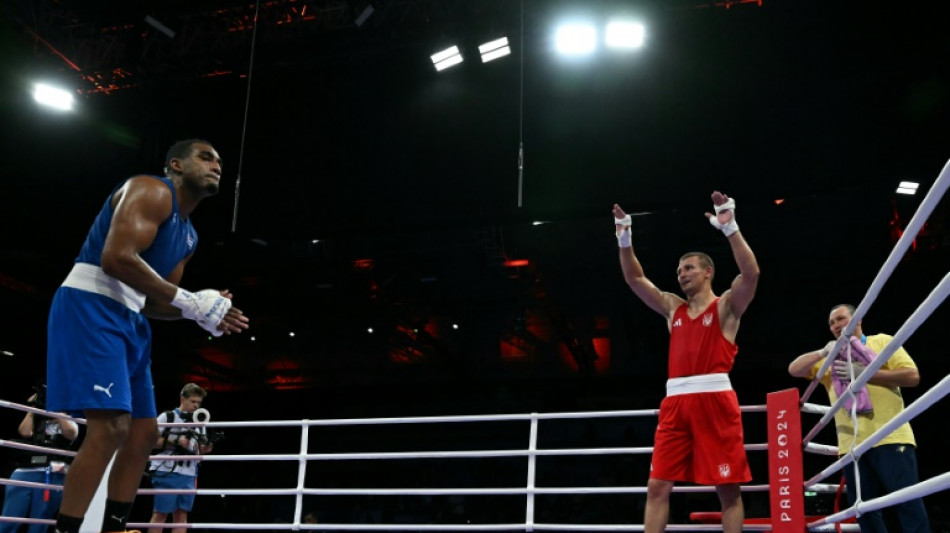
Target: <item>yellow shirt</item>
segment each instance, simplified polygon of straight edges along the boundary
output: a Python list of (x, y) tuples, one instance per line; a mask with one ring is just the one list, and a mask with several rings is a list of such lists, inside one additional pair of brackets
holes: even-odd
[[(892, 419), (905, 408), (900, 388), (875, 385), (868, 383), (867, 387), (873, 411), (865, 414), (858, 414), (858, 445)], [(854, 431), (850, 413), (842, 408), (835, 413), (836, 432), (838, 436), (839, 454), (845, 454), (851, 449)], [(909, 423), (904, 423), (887, 436), (878, 442), (875, 446), (886, 444), (908, 444), (917, 446)], [(893, 370), (903, 368), (917, 368), (914, 362), (906, 351), (900, 346), (881, 368), (887, 370)], [(879, 355), (893, 337), (883, 334), (866, 336), (866, 346)], [(832, 404), (837, 400), (830, 374), (833, 367), (829, 367), (829, 371), (819, 380), (825, 387)], [(809, 372), (809, 379), (813, 379), (825, 359), (820, 359)]]

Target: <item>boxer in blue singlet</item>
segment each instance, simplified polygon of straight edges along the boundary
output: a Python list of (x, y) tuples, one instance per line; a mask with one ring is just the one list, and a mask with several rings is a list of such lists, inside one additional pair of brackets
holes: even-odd
[(80, 414), (87, 419), (87, 433), (67, 477), (56, 527), (58, 533), (77, 533), (110, 459), (116, 454), (110, 475), (103, 527), (104, 532), (125, 531), (125, 523), (149, 455), (158, 438), (150, 365), (151, 332), (146, 317), (162, 319), (189, 318), (214, 335), (238, 333), (248, 328), (248, 320), (239, 309), (232, 307), (230, 292), (210, 289), (192, 293), (178, 287), (185, 265), (195, 249), (198, 237), (188, 217), (202, 199), (217, 193), (221, 176), (221, 159), (209, 142), (192, 139), (172, 145), (165, 160), (165, 177), (142, 175), (129, 178), (113, 191), (96, 218), (71, 272), (55, 294), (48, 321), (48, 410)]

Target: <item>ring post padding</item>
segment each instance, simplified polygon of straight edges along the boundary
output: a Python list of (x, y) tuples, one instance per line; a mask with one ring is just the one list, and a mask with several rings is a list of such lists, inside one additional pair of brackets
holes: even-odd
[(773, 533), (801, 533), (805, 529), (804, 511), (802, 443), (799, 398), (798, 388), (793, 388), (767, 394), (768, 461), (770, 489), (770, 505)]

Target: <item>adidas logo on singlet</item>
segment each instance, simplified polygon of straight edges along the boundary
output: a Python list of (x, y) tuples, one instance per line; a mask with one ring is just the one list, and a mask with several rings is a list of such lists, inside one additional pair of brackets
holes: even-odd
[(672, 326), (675, 327), (677, 327), (682, 326), (682, 322), (680, 318), (677, 318), (675, 322), (674, 322)]

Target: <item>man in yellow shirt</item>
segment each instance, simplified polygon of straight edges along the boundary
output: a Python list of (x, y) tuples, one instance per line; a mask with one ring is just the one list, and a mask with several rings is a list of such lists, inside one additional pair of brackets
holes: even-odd
[[(901, 346), (865, 385), (874, 411), (858, 414), (857, 442), (850, 413), (843, 409), (834, 413), (840, 455), (847, 453), (853, 445), (859, 444), (905, 409), (900, 387), (915, 387), (920, 381), (918, 369), (908, 353)], [(866, 501), (914, 484), (918, 482), (915, 438), (909, 423), (904, 423), (880, 441), (858, 459), (862, 501)], [(895, 506), (903, 533), (930, 533), (927, 514), (921, 499), (914, 499)], [(789, 374), (813, 380), (833, 345), (832, 341), (823, 349), (802, 354), (789, 365)], [(826, 388), (832, 404), (838, 400), (833, 385), (832, 372), (839, 379), (850, 380), (853, 373), (855, 379), (866, 369), (860, 363), (852, 361), (850, 369), (847, 361), (838, 359), (820, 381)], [(855, 306), (844, 304), (832, 308), (829, 318), (829, 328), (837, 340), (855, 312)], [(890, 335), (881, 334), (864, 336), (859, 321), (852, 335), (876, 354), (880, 353), (892, 339)], [(880, 511), (862, 514), (858, 521), (863, 533), (888, 533)], [(849, 502), (853, 506), (856, 497), (854, 467), (853, 463), (844, 468)]]

